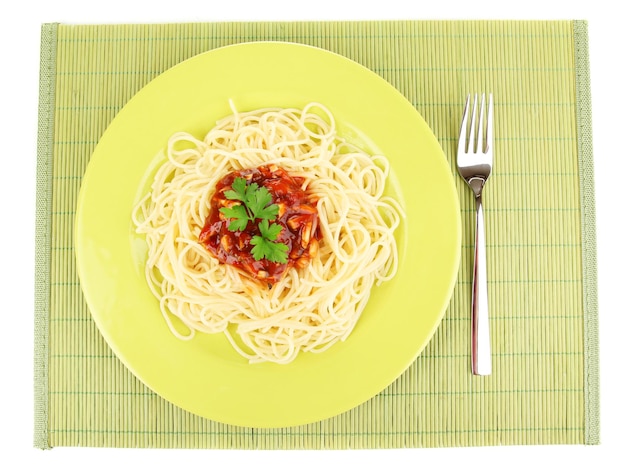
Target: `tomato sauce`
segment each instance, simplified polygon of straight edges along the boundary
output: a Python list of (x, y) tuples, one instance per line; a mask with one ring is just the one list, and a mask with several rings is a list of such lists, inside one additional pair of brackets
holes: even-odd
[[(305, 179), (290, 175), (282, 167), (273, 164), (231, 172), (219, 181), (210, 202), (210, 211), (199, 237), (200, 243), (221, 262), (236, 267), (256, 279), (270, 286), (282, 278), (290, 267), (303, 268), (309, 264), (311, 259), (317, 255), (321, 234), (318, 224), (318, 215), (315, 203), (312, 199), (302, 188)], [(250, 242), (253, 237), (260, 234), (258, 227), (259, 220), (249, 221), (243, 231), (230, 231), (228, 227), (231, 220), (220, 212), (220, 208), (232, 206), (241, 202), (228, 199), (224, 193), (232, 188), (233, 181), (238, 177), (245, 178), (249, 184), (255, 183), (266, 188), (272, 196), (272, 203), (278, 205), (278, 216), (269, 222), (281, 225), (281, 230), (274, 242), (288, 245), (288, 263), (273, 262), (266, 259), (255, 260), (251, 252), (253, 246)]]

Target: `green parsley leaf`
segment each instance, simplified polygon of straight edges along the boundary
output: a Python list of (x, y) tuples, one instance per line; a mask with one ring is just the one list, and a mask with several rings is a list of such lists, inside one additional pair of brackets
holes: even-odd
[(269, 260), (269, 256), (271, 256), (271, 250), (269, 246), (272, 242), (268, 241), (262, 237), (257, 235), (252, 238), (250, 242), (254, 247), (251, 249), (251, 253), (256, 261), (266, 258)]
[(246, 197), (246, 204), (254, 217), (260, 219), (272, 219), (276, 217), (278, 213), (278, 206), (274, 204), (269, 205), (272, 199), (271, 195), (266, 187), (261, 187), (252, 192), (247, 192)]
[(282, 228), (279, 224), (273, 223), (270, 226), (267, 219), (263, 219), (258, 226), (261, 236), (254, 236), (250, 243), (254, 246), (251, 252), (255, 259), (258, 260), (265, 258), (271, 262), (282, 263), (287, 263), (288, 247), (286, 244), (273, 242), (281, 232)]
[(247, 204), (249, 203), (252, 198), (254, 198), (255, 193), (257, 192), (259, 188), (257, 183), (251, 183), (246, 187), (245, 192), (245, 200)]
[(277, 218), (279, 210), (279, 208), (277, 204), (271, 204), (259, 211), (256, 215), (257, 218), (266, 219), (272, 220)]
[(222, 213), (228, 218), (232, 219), (227, 228), (231, 231), (243, 231), (247, 226), (249, 219), (248, 214), (244, 205), (239, 204), (231, 207), (224, 207), (219, 210)]
[(245, 202), (246, 201), (246, 197), (247, 183), (246, 179), (241, 177), (236, 177), (232, 185), (232, 190), (228, 190), (223, 193), (228, 199), (233, 200), (237, 200)]
[(281, 225), (274, 223), (270, 226), (267, 219), (264, 219), (259, 225), (258, 227), (261, 233), (262, 237), (270, 241), (276, 240), (282, 229)]
[(287, 263), (287, 258), (288, 246), (282, 243), (278, 243), (270, 241), (263, 237), (257, 235), (252, 238), (250, 242), (254, 246), (251, 251), (252, 254), (256, 261), (265, 258), (271, 262), (280, 263)]

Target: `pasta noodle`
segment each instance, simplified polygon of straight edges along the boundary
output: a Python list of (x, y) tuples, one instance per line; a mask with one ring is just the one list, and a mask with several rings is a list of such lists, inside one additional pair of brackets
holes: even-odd
[[(390, 170), (388, 160), (380, 155), (371, 156), (338, 137), (332, 113), (321, 104), (312, 103), (301, 109), (266, 108), (249, 112), (237, 112), (233, 106), (233, 115), (218, 121), (202, 141), (182, 131), (169, 138), (166, 160), (156, 174), (149, 193), (135, 206), (133, 218), (137, 233), (145, 235), (148, 248), (146, 277), (153, 294), (159, 299), (162, 313), (173, 334), (182, 339), (191, 339), (197, 332), (225, 334), (237, 352), (252, 362), (267, 361), (279, 363), (290, 363), (301, 351), (322, 352), (351, 333), (369, 298), (371, 288), (391, 279), (397, 271), (398, 256), (394, 232), (404, 216), (398, 201), (384, 194), (385, 184)], [(209, 214), (209, 202), (218, 181), (230, 172), (274, 163), (303, 181), (303, 188), (317, 203), (321, 236), (317, 254), (304, 269), (291, 268), (270, 288), (230, 265), (219, 262), (197, 239)], [(186, 326), (183, 332), (175, 326), (172, 315)]]

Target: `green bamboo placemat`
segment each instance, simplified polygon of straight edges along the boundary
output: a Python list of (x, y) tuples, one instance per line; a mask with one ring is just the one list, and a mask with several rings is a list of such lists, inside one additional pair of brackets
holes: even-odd
[[(545, 444), (598, 444), (599, 416), (595, 225), (587, 30), (585, 21), (357, 21), (353, 22), (252, 22), (137, 25), (42, 25), (37, 182), (35, 356), (35, 447), (67, 446), (202, 448), (333, 449)], [(473, 199), (460, 177), (456, 180), (464, 221), (463, 256), (456, 288), (440, 328), (421, 356), (395, 383), (366, 403), (339, 416), (305, 426), (281, 429), (248, 429), (216, 423), (182, 411), (146, 388), (118, 361), (99, 334), (83, 298), (76, 273), (72, 234), (76, 200), (84, 170), (100, 137), (117, 112), (141, 87), (170, 67), (191, 56), (224, 45), (253, 40), (278, 40), (304, 43), (332, 50), (367, 66), (398, 88), (426, 119), (441, 142), (452, 169), (462, 108), (467, 92), (490, 90), (496, 97), (495, 168), (485, 200), (493, 359), (493, 374), (486, 378), (469, 374), (469, 314), (473, 227)]]

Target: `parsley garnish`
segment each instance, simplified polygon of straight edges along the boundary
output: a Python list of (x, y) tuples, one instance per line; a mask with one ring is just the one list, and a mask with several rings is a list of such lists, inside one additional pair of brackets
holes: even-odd
[(254, 246), (250, 252), (256, 260), (266, 259), (271, 262), (286, 263), (287, 259), (288, 246), (282, 243), (274, 242), (282, 229), (281, 225), (275, 223), (269, 224), (269, 220), (277, 218), (279, 207), (275, 204), (271, 204), (272, 196), (266, 188), (255, 183), (247, 184), (246, 178), (236, 177), (232, 185), (232, 189), (224, 192), (225, 197), (230, 200), (242, 201), (241, 203), (233, 206), (220, 208), (220, 212), (231, 220), (227, 228), (231, 231), (244, 231), (250, 221), (254, 222), (259, 219), (258, 229), (261, 235), (255, 235), (250, 242)]
[(287, 263), (287, 256), (288, 246), (282, 243), (272, 242), (276, 239), (282, 228), (279, 224), (274, 223), (270, 225), (267, 219), (264, 219), (260, 222), (258, 227), (261, 233), (261, 237), (257, 235), (252, 238), (250, 243), (255, 246), (250, 250), (255, 260), (259, 260), (265, 258), (272, 262), (283, 263)]

